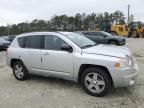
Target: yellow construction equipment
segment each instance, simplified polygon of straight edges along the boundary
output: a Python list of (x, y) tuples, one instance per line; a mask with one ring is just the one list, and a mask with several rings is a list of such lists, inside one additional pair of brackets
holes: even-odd
[(125, 25), (115, 24), (111, 26), (111, 30), (110, 31), (111, 33), (116, 35), (121, 36), (127, 37), (129, 33), (129, 32), (126, 25), (124, 24)]
[(119, 36), (122, 36), (136, 38), (143, 38), (144, 36), (144, 24), (141, 22), (133, 22), (129, 24), (127, 25), (129, 26), (117, 24), (111, 26), (111, 31), (109, 32), (114, 33)]
[(144, 36), (144, 24), (141, 22), (133, 22), (129, 24), (128, 27), (129, 33), (128, 37), (139, 38), (143, 38)]
[(121, 25), (123, 24), (114, 24), (110, 25), (110, 27), (105, 26), (105, 28), (109, 28), (107, 29), (101, 29), (101, 27), (100, 26), (96, 26), (96, 31), (105, 31), (115, 35), (126, 37), (139, 38), (144, 38), (144, 24), (141, 22), (133, 22), (127, 25), (125, 24)]

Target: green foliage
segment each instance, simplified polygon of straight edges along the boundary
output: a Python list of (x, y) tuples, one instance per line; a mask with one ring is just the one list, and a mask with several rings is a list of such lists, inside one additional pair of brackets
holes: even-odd
[(36, 19), (30, 22), (25, 22), (17, 24), (15, 24), (7, 26), (0, 26), (0, 36), (7, 35), (16, 35), (27, 32), (38, 31), (79, 31), (91, 29), (91, 30), (95, 30), (98, 24), (102, 31), (103, 30), (107, 30), (115, 20), (121, 24), (125, 24), (124, 15), (122, 12), (118, 11), (117, 11), (113, 13), (104, 12), (106, 13), (94, 13), (90, 14), (82, 13), (83, 14), (78, 13), (74, 16), (61, 15), (59, 16), (56, 15), (52, 17), (49, 21), (42, 20), (38, 20)]

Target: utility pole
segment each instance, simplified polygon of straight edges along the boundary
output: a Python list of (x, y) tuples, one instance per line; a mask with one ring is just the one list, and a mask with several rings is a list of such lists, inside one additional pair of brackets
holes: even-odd
[(129, 24), (130, 14), (130, 5), (128, 5), (128, 17), (127, 24)]

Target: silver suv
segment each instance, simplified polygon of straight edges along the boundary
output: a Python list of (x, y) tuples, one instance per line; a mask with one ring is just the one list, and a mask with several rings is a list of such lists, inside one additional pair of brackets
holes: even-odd
[(128, 48), (109, 45), (98, 45), (84, 36), (76, 33), (68, 32), (36, 32), (32, 33), (22, 34), (16, 37), (10, 46), (7, 51), (7, 61), (8, 65), (13, 69), (13, 73), (16, 79), (22, 81), (28, 78), (30, 74), (34, 74), (59, 78), (75, 81), (80, 83), (87, 93), (94, 96), (104, 96), (108, 92), (111, 87), (125, 87), (130, 86), (134, 84), (136, 80), (138, 72), (138, 67), (136, 62), (131, 52)]

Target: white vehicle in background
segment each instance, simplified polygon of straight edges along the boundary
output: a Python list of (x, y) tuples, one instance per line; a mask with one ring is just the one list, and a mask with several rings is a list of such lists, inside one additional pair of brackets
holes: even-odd
[(33, 33), (22, 34), (16, 37), (10, 46), (7, 51), (7, 60), (8, 66), (10, 66), (13, 70), (14, 75), (16, 79), (21, 80), (26, 80), (29, 76), (29, 74), (34, 74), (53, 77), (60, 78), (73, 81), (78, 82), (82, 85), (86, 92), (94, 96), (104, 96), (108, 92), (111, 87), (125, 87), (130, 86), (135, 84), (137, 78), (138, 72), (138, 67), (136, 62), (131, 52), (128, 48), (108, 45), (98, 45), (92, 41), (85, 37), (79, 34), (70, 32), (35, 32)]

